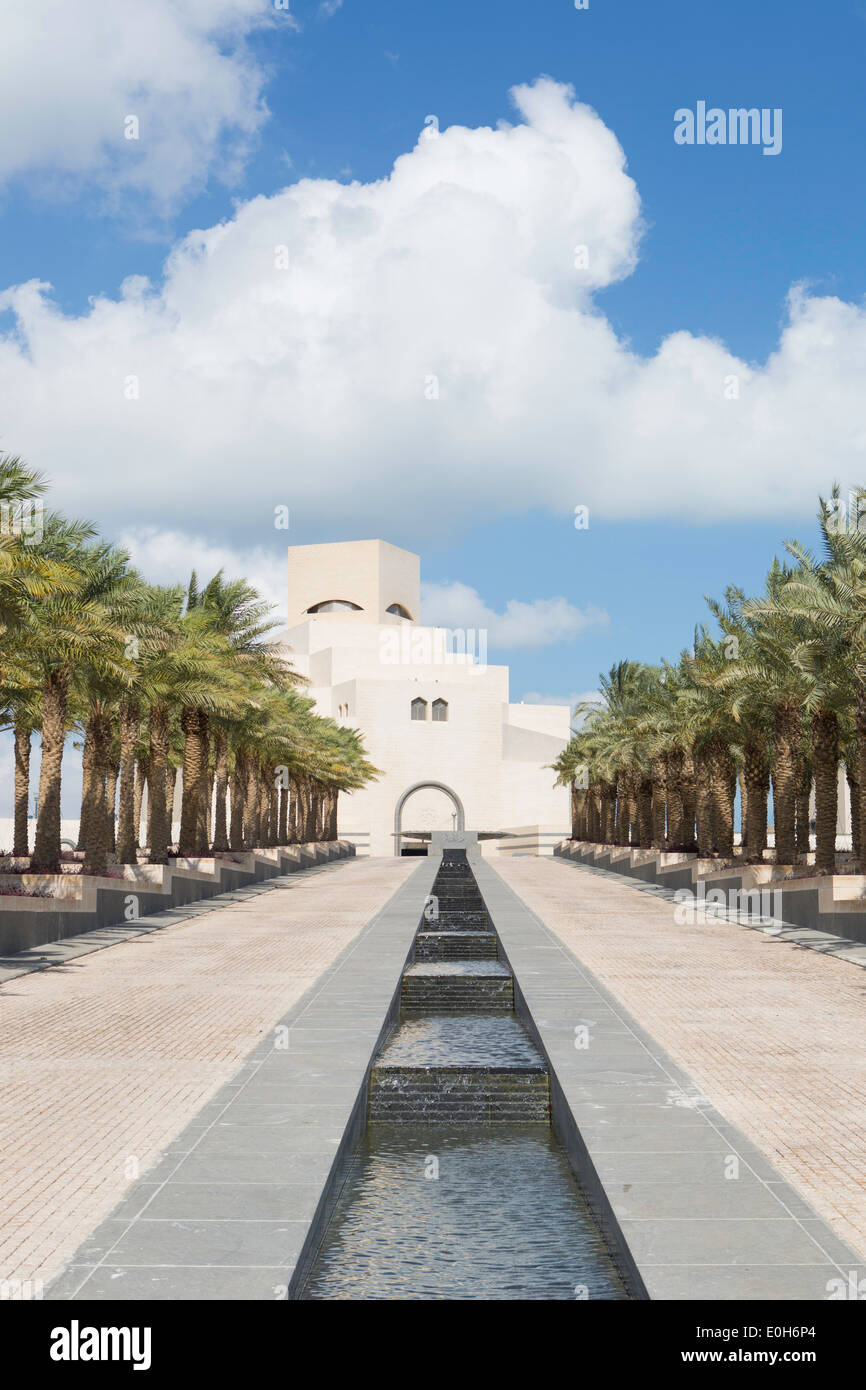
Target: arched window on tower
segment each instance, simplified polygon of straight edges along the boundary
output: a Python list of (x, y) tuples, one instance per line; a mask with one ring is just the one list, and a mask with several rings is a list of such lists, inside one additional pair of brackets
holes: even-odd
[(401, 618), (407, 620), (412, 621), (410, 613), (402, 604), (395, 602), (388, 606), (386, 610), (387, 613)]
[(335, 612), (342, 611), (362, 611), (361, 606), (351, 601), (345, 600), (328, 600), (314, 604), (305, 611), (309, 614), (314, 614)]
[(448, 720), (448, 701), (438, 698), (432, 702), (432, 720), (438, 722), (443, 722)]
[(417, 697), (411, 701), (411, 719), (424, 721), (427, 717), (427, 701), (420, 697)]

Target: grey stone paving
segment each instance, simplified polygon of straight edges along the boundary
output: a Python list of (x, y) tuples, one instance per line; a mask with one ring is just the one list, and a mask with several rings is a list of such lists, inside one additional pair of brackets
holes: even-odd
[[(418, 869), (214, 1099), (78, 1250), (72, 1263), (46, 1292), (51, 1299), (283, 1299), (298, 1292), (365, 1118), (367, 1070), (399, 994), (401, 973), (438, 865), (432, 858), (420, 860)], [(651, 1299), (827, 1299), (834, 1285), (866, 1278), (865, 1268), (755, 1147), (699, 1094), (691, 1080), (508, 887), (487, 861), (474, 860), (474, 869), (540, 1043), (552, 1067), (555, 1123), (611, 1239), (624, 1243)]]
[[(472, 865), (553, 1073), (554, 1120), (598, 1204), (600, 1221), (618, 1225), (649, 1296), (655, 1299), (828, 1299), (840, 1280), (864, 1279), (866, 1269), (754, 1146), (699, 1094), (689, 1076), (680, 1069), (484, 860)], [(578, 1141), (566, 1120), (570, 1113), (580, 1133)]]
[(77, 1251), (70, 1265), (46, 1290), (47, 1299), (196, 1300), (285, 1299), (302, 1280), (324, 1214), (343, 1179), (344, 1167), (366, 1117), (366, 1072), (384, 1030), (383, 1025), (399, 992), (401, 975), (435, 871), (435, 861), (422, 858), (416, 871), (256, 1050), (219, 1094), (199, 1112), (175, 1144)]
[[(841, 959), (866, 969), (866, 945), (828, 932), (789, 923), (777, 917), (754, 917), (741, 910), (712, 903), (703, 905), (696, 903), (696, 911), (718, 919), (734, 923), (797, 946)], [(566, 853), (561, 860), (586, 873), (626, 881), (638, 891), (666, 901), (677, 902), (676, 891), (657, 884), (644, 882), (629, 875), (571, 858)]]
[(336, 859), (329, 862), (298, 869), (286, 874), (254, 882), (229, 892), (139, 917), (135, 921), (122, 923), (35, 946), (8, 956), (0, 956), (0, 985), (19, 976), (65, 964), (76, 958), (171, 926), (200, 915), (244, 901), (274, 889), (289, 888), (313, 875), (332, 872), (351, 860)]

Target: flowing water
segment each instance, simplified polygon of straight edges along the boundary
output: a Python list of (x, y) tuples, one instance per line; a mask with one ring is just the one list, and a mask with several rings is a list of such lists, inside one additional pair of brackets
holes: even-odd
[(432, 891), (439, 901), (439, 919), (420, 923), (412, 960), (403, 977), (401, 1018), (371, 1065), (367, 1130), (347, 1169), (341, 1192), (301, 1295), (306, 1300), (506, 1299), (626, 1299), (629, 1293), (550, 1125), (549, 1073), (546, 1062), (513, 1011), (512, 975), (498, 956), (498, 940), (467, 862), (444, 862)]
[(623, 1285), (563, 1154), (547, 1126), (457, 1129), (370, 1125), (303, 1293), (305, 1300), (425, 1300), (624, 1299)]

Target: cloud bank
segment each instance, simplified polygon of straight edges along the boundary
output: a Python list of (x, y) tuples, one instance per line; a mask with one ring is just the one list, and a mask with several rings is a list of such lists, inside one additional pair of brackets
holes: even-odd
[[(270, 197), (253, 198), (224, 223), (192, 233), (174, 247), (159, 285), (131, 276), (116, 298), (98, 297), (81, 316), (63, 316), (46, 285), (31, 282), (0, 294), (12, 328), (0, 342), (1, 445), (49, 471), (62, 504), (120, 528), (135, 524), (220, 536), (246, 549), (271, 544), (274, 506), (285, 504), (307, 533), (393, 536), (410, 528), (418, 541), (508, 511), (543, 508), (568, 519), (577, 504), (589, 507), (590, 526), (599, 518), (755, 519), (785, 507), (811, 513), (817, 487), (862, 478), (866, 433), (861, 404), (866, 352), (864, 308), (793, 288), (776, 350), (763, 366), (739, 361), (721, 342), (677, 331), (650, 357), (639, 356), (616, 333), (595, 302), (596, 291), (629, 276), (637, 261), (642, 231), (640, 201), (615, 135), (567, 86), (542, 79), (512, 91), (519, 122), (494, 128), (427, 128), (383, 180), (367, 184), (305, 179)], [(190, 16), (251, 11), (252, 5), (204, 4), (180, 6)]]
[(0, 58), (0, 184), (25, 173), (43, 191), (102, 193), (106, 205), (117, 212), (129, 197), (141, 197), (165, 212), (201, 187), (212, 172), (230, 181), (238, 172), (252, 140), (268, 113), (262, 97), (265, 75), (243, 44), (254, 30), (279, 24), (295, 26), (291, 15), (259, 0), (144, 0), (144, 4), (110, 0), (5, 0)]
[(421, 590), (421, 620), (424, 624), (458, 629), (485, 630), (491, 647), (510, 651), (544, 647), (573, 640), (588, 626), (608, 623), (608, 614), (591, 605), (581, 610), (562, 597), (532, 601), (508, 600), (504, 612), (497, 612), (489, 607), (474, 588), (459, 582), (445, 584), (423, 583)]

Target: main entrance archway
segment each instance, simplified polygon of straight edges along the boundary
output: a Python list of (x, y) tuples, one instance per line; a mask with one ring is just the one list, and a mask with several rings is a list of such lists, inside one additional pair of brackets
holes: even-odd
[(398, 800), (395, 810), (394, 828), (395, 854), (400, 857), (402, 850), (402, 823), (403, 809), (406, 802), (413, 793), (426, 789), (433, 789), (442, 792), (449, 798), (455, 809), (457, 820), (456, 829), (460, 831), (465, 830), (465, 813), (461, 800), (453, 790), (445, 784), (435, 781), (422, 781), (411, 786), (403, 792)]

